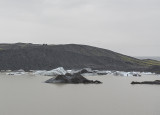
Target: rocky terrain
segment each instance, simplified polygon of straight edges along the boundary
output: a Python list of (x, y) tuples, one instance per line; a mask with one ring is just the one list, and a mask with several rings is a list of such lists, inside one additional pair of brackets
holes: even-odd
[(154, 81), (149, 81), (137, 82), (134, 81), (130, 83), (132, 84), (147, 84), (156, 85), (160, 85), (160, 80), (156, 80)]
[(33, 70), (50, 70), (54, 68), (60, 67), (64, 67), (66, 69), (73, 69), (90, 68), (100, 70), (110, 70), (129, 71), (149, 71), (159, 73), (160, 63), (159, 61), (151, 60), (142, 60), (121, 54), (105, 49), (84, 45), (71, 44), (63, 45), (53, 45), (41, 44), (21, 43), (17, 43), (15, 44), (0, 44), (0, 70), (17, 70), (22, 69), (26, 71)]
[(56, 76), (56, 78), (52, 78), (44, 82), (49, 83), (67, 83), (76, 84), (80, 83), (89, 84), (99, 84), (103, 83), (97, 80), (96, 81), (90, 80), (87, 79), (80, 74), (78, 73), (72, 75), (71, 74), (61, 75)]

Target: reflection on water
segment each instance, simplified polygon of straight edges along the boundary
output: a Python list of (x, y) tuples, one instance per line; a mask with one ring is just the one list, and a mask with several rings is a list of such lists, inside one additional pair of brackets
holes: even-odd
[(160, 108), (160, 99), (159, 101), (160, 94), (159, 89), (160, 91), (160, 85), (131, 85), (130, 82), (134, 80), (135, 81), (153, 80), (160, 79), (160, 77), (156, 76), (145, 76), (140, 78), (132, 77), (121, 77), (105, 76), (101, 76), (87, 77), (90, 79), (103, 81), (103, 84), (60, 84), (48, 84), (43, 82), (51, 77), (43, 76), (33, 76), (29, 75), (17, 76), (8, 76), (0, 74), (0, 115), (159, 115), (160, 111), (159, 106)]

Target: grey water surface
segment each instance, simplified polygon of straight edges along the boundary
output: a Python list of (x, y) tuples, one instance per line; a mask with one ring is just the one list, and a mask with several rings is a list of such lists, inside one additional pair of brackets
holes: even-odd
[(160, 81), (160, 76), (150, 75), (146, 75), (142, 77), (116, 77), (111, 75), (99, 76), (93, 76), (87, 77), (88, 79), (99, 80), (103, 82), (103, 84), (48, 84), (43, 82), (51, 77), (43, 76), (24, 75), (20, 76), (9, 76), (4, 74), (0, 74), (0, 115), (159, 115), (160, 113), (160, 85), (131, 85), (130, 82), (134, 80), (134, 81), (155, 80), (159, 79)]

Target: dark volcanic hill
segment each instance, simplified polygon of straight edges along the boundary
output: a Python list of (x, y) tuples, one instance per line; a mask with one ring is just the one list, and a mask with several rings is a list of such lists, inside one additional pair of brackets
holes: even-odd
[(160, 65), (160, 61), (148, 60), (142, 60), (127, 56), (108, 50), (100, 48), (84, 45), (69, 44), (65, 45), (50, 45), (42, 44), (44, 45), (36, 44), (17, 43), (15, 44), (0, 44), (0, 70), (9, 70), (7, 69), (14, 70), (22, 69), (27, 70), (42, 70), (44, 69), (49, 70), (58, 67), (62, 66), (66, 69), (78, 69), (88, 67), (94, 69), (100, 69), (117, 70), (121, 70), (128, 71), (133, 70), (142, 71), (146, 70), (149, 66), (156, 65)]

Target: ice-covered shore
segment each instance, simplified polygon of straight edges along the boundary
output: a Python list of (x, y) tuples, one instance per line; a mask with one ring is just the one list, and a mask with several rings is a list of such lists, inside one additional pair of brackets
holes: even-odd
[[(9, 70), (5, 73), (8, 75), (22, 75), (30, 73), (30, 74), (35, 75), (50, 76), (55, 76), (69, 74), (74, 75), (72, 74), (79, 73), (85, 76), (91, 76), (104, 75), (108, 75), (106, 74), (110, 75), (117, 76), (132, 77), (130, 76), (140, 77), (142, 75), (152, 75), (154, 74), (155, 76), (155, 73), (147, 72), (130, 72), (118, 71), (114, 71), (102, 70), (104, 71), (98, 70), (93, 70), (90, 68), (85, 68), (78, 70), (66, 70), (62, 67), (58, 67), (58, 68), (47, 71), (48, 70), (32, 70), (29, 72), (25, 72), (25, 71), (21, 69), (16, 71), (11, 71)], [(5, 71), (0, 71), (3, 72)]]

